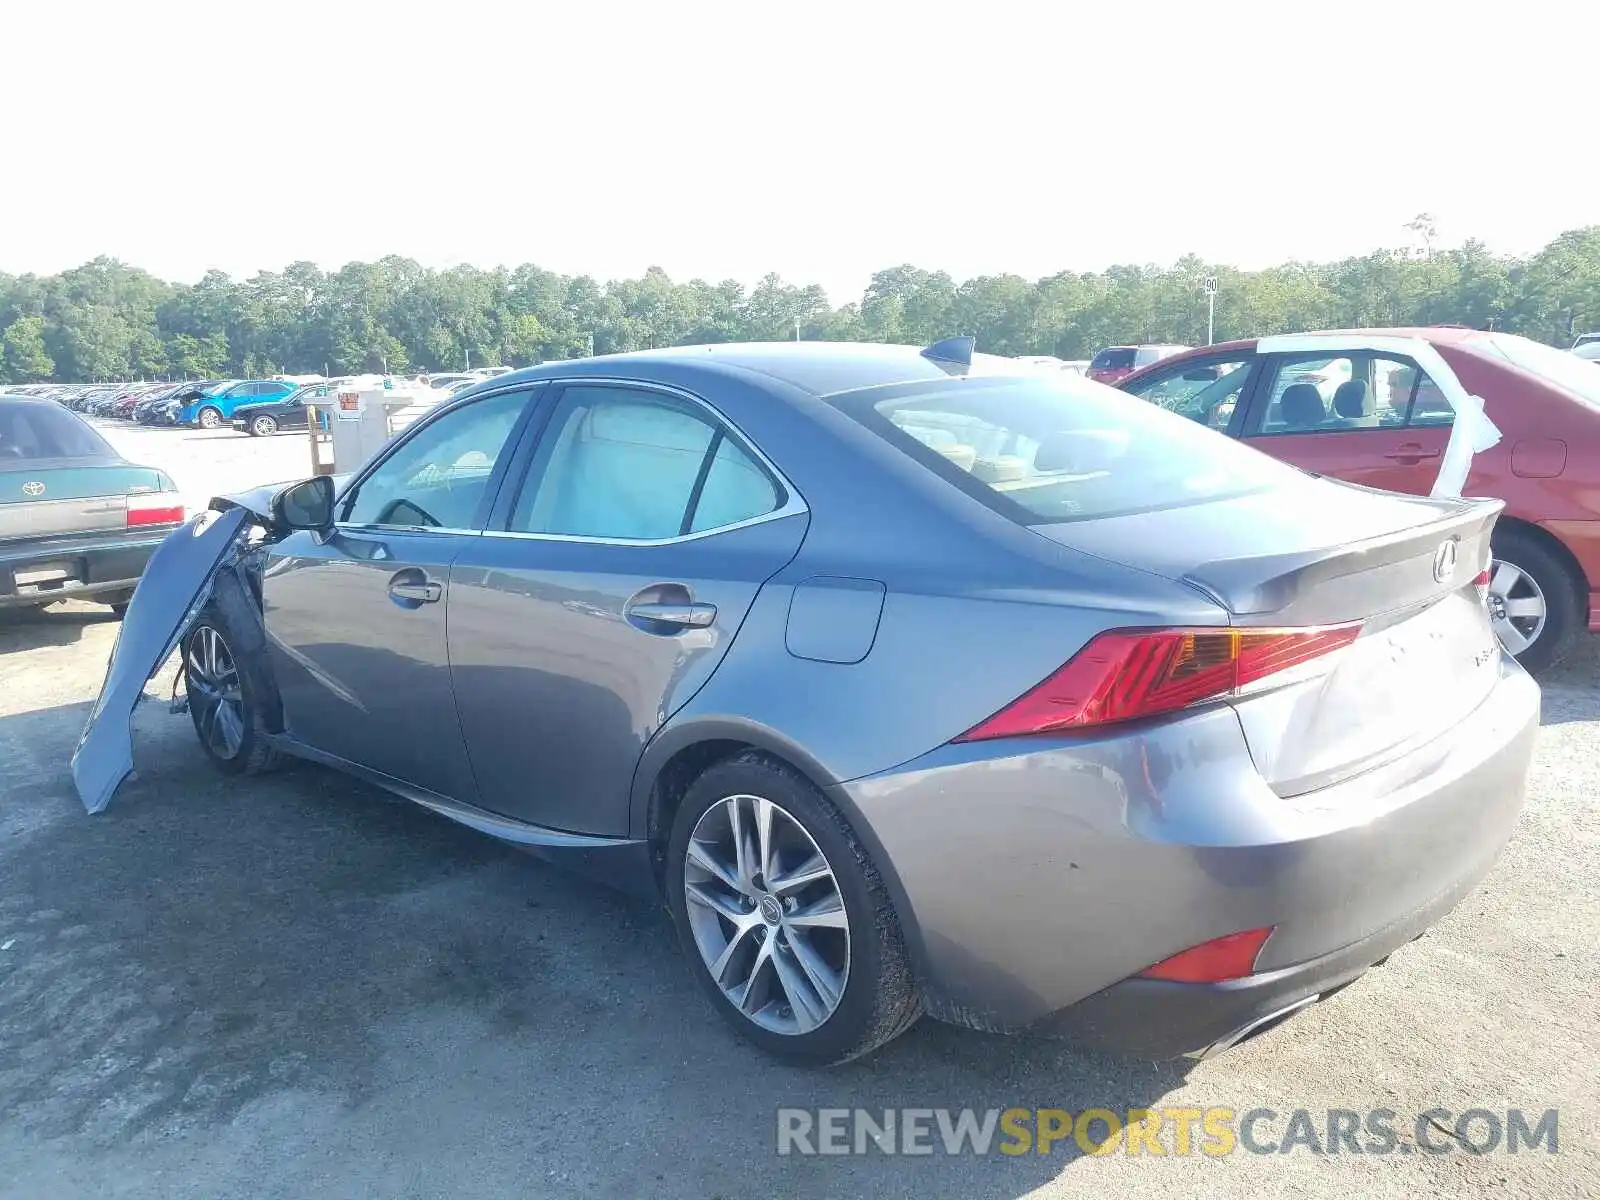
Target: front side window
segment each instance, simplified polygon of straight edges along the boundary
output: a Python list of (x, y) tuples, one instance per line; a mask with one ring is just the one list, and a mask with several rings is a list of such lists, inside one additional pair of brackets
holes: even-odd
[(376, 467), (344, 502), (342, 520), (349, 524), (414, 528), (474, 529), (493, 470), (523, 409), (528, 393), (510, 392), (488, 397), (446, 414), (422, 427)]
[(736, 524), (771, 513), (783, 503), (777, 487), (765, 470), (705, 411), (688, 401), (636, 389), (602, 386), (568, 386), (541, 441), (508, 527), (515, 532), (635, 541), (658, 541)]
[(878, 392), (836, 397), (838, 406), (890, 443), (964, 491), (1022, 523), (1048, 523), (1111, 517), (1230, 498), (1278, 485), (1298, 474), (1294, 469), (1179, 416), (1121, 392), (1068, 376), (1043, 375), (1031, 378), (958, 381), (934, 391), (880, 399)]
[(1193, 363), (1142, 380), (1124, 389), (1152, 404), (1212, 428), (1222, 429), (1228, 426), (1250, 374), (1253, 356), (1247, 356)]

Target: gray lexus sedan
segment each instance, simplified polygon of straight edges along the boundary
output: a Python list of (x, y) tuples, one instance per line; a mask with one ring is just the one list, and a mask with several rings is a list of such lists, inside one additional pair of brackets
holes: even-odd
[(132, 765), (129, 718), (148, 678), (177, 649), (200, 748), (223, 772), (247, 773), (299, 756), (360, 776), (455, 820), (666, 903), (690, 965), (716, 1008), (748, 1039), (791, 1062), (838, 1063), (890, 1040), (924, 1014), (986, 1030), (1047, 1032), (1147, 1058), (1216, 1053), (1348, 984), (1450, 911), (1486, 872), (1516, 823), (1538, 722), (1538, 688), (1497, 644), (1484, 602), (1495, 502), (1402, 497), (1315, 477), (1102, 385), (975, 355), (969, 338), (927, 348), (803, 343), (681, 348), (542, 365), (476, 385), (411, 426), (340, 487), (327, 478), (220, 499), (161, 545), (140, 588), (72, 766), (88, 810), (103, 809)]

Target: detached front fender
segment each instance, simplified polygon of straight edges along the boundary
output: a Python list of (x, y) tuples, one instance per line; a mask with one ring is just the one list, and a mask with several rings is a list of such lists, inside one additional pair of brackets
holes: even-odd
[(259, 519), (246, 507), (234, 507), (222, 512), (207, 510), (170, 534), (151, 556), (122, 623), (99, 694), (71, 759), (72, 776), (81, 801), (91, 815), (105, 809), (124, 780), (133, 772), (131, 719), (146, 685), (177, 646), (208, 601), (218, 570), (237, 553), (246, 526)]

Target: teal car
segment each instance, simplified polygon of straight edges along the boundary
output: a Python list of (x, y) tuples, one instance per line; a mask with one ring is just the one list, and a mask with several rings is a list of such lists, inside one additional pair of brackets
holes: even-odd
[(275, 380), (242, 380), (219, 383), (194, 396), (186, 398), (177, 415), (177, 423), (208, 429), (220, 428), (230, 423), (236, 409), (242, 406), (269, 403), (283, 399), (298, 390), (298, 385), (292, 382)]

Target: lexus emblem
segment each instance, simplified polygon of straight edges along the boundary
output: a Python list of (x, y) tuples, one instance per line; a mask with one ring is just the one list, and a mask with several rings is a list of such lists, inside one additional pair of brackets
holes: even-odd
[(22, 492), (29, 497), (37, 497), (43, 495), (46, 489), (45, 484), (41, 481), (28, 481), (22, 485)]
[(1441, 543), (1435, 554), (1433, 564), (1433, 576), (1438, 583), (1448, 583), (1456, 573), (1458, 550), (1456, 541), (1452, 539)]

